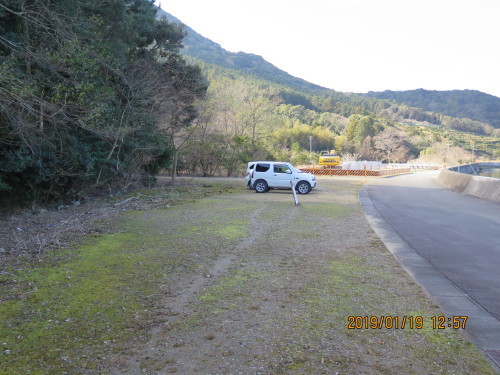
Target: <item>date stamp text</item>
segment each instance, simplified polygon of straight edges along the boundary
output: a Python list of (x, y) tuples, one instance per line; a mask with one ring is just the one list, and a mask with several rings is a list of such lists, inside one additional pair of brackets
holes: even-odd
[(432, 316), (429, 318), (425, 319), (421, 316), (394, 316), (349, 316), (347, 329), (422, 329), (429, 324), (432, 329), (444, 329), (448, 328), (457, 329), (465, 329), (468, 316), (455, 316), (451, 317), (439, 316)]

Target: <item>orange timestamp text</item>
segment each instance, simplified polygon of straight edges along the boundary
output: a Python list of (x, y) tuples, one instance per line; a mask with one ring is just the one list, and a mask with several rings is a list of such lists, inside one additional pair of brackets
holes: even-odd
[[(426, 324), (424, 317), (420, 316), (349, 316), (347, 329), (423, 329)], [(459, 329), (465, 329), (468, 316), (455, 316), (451, 317), (439, 316), (432, 316), (427, 321), (427, 325), (430, 322), (432, 329), (444, 329), (448, 328)]]

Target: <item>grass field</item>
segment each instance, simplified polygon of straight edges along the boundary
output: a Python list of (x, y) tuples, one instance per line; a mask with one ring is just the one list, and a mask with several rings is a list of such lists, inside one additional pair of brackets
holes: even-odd
[[(442, 315), (397, 263), (371, 229), (358, 205), (357, 194), (364, 179), (326, 179), (320, 179), (318, 189), (306, 196), (300, 196), (301, 204), (296, 207), (290, 192), (280, 190), (258, 195), (243, 188), (239, 181), (215, 183), (209, 180), (188, 180), (169, 190), (144, 191), (133, 203), (134, 210), (126, 209), (107, 227), (107, 233), (84, 236), (71, 248), (47, 253), (41, 262), (13, 266), (0, 277), (0, 335), (1, 339), (0, 374), (133, 374), (137, 373), (228, 374), (244, 373), (287, 374), (494, 374), (492, 367), (457, 329), (433, 330), (431, 316)], [(390, 328), (370, 320), (350, 330), (350, 317), (408, 317), (404, 327)], [(422, 317), (421, 327), (410, 323), (421, 322), (415, 317)]]

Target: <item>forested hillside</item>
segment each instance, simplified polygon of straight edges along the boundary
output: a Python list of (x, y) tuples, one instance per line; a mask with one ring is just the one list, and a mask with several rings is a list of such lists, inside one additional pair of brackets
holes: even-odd
[(404, 162), (417, 159), (425, 163), (450, 164), (470, 161), (479, 156), (487, 158), (500, 156), (498, 138), (471, 134), (457, 131), (441, 126), (434, 126), (424, 120), (418, 121), (405, 119), (405, 114), (413, 113), (411, 108), (393, 105), (386, 101), (349, 96), (331, 91), (330, 95), (312, 95), (214, 65), (198, 61), (204, 74), (210, 82), (202, 116), (193, 123), (193, 131), (181, 151), (180, 166), (185, 172), (209, 176), (219, 174), (231, 175), (241, 169), (245, 162), (254, 159), (271, 159), (288, 160), (299, 165), (315, 162), (320, 151), (335, 148), (344, 158), (379, 160), (387, 162)]
[[(402, 101), (400, 105), (389, 98), (372, 98), (368, 96), (338, 92), (315, 85), (290, 75), (266, 61), (262, 57), (241, 52), (233, 53), (225, 50), (218, 44), (202, 36), (188, 26), (184, 25), (187, 35), (184, 41), (183, 54), (198, 61), (229, 69), (239, 74), (267, 81), (293, 89), (305, 94), (320, 96), (327, 96), (337, 104), (353, 107), (363, 107), (365, 111), (396, 120), (407, 120), (423, 122), (456, 130), (488, 135), (498, 134), (494, 126), (498, 120), (491, 111), (489, 117), (480, 116), (479, 112), (492, 108), (492, 102), (488, 95), (478, 96), (473, 100), (466, 94), (470, 91), (465, 90), (459, 103), (466, 103), (466, 107), (470, 108), (465, 115), (452, 109), (458, 106), (454, 103), (446, 103), (439, 107), (433, 106), (418, 106)], [(160, 10), (159, 15), (164, 16), (170, 21), (177, 24), (182, 22), (168, 13)], [(479, 106), (475, 105), (482, 99), (488, 99)]]
[[(359, 158), (401, 162), (417, 159), (423, 162), (444, 163), (468, 162), (478, 156), (489, 158), (498, 154), (498, 131), (490, 125), (468, 119), (461, 119), (390, 101), (343, 93), (318, 87), (304, 86), (290, 81), (290, 76), (260, 58), (262, 65), (258, 70), (254, 64), (255, 56), (242, 53), (237, 54), (226, 51), (220, 46), (186, 27), (187, 35), (182, 53), (200, 67), (210, 83), (203, 117), (195, 121), (193, 131), (182, 147), (179, 167), (187, 173), (200, 173), (204, 175), (225, 174), (230, 175), (251, 159), (272, 159), (289, 160), (297, 164), (314, 162), (321, 150), (334, 148), (343, 155), (344, 159)], [(176, 23), (181, 22), (167, 13), (169, 20)], [(268, 73), (273, 70), (273, 78), (269, 80)]]
[(388, 90), (381, 92), (369, 92), (366, 96), (373, 98), (385, 99), (408, 105), (413, 107), (422, 108), (427, 111), (438, 112), (454, 117), (471, 119), (491, 125), (496, 128), (500, 128), (500, 98), (477, 91), (470, 90), (432, 91), (421, 89), (416, 90), (404, 91), (392, 91)]
[(179, 53), (184, 32), (180, 26), (160, 21), (156, 17), (157, 8), (148, 0), (121, 0), (110, 2), (97, 2), (89, 0), (44, 1), (7, 0), (0, 3), (0, 191), (4, 201), (49, 200), (63, 196), (76, 196), (108, 184), (128, 185), (142, 175), (146, 179), (170, 163), (175, 151), (174, 138), (177, 130), (189, 125), (196, 115), (195, 100), (202, 98), (206, 90), (206, 83), (197, 67), (188, 65)]

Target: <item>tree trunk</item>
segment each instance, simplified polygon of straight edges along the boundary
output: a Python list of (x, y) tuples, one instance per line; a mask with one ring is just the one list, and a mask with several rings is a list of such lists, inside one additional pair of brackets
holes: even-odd
[(172, 180), (176, 180), (175, 179), (177, 176), (177, 166), (178, 156), (179, 150), (176, 149), (174, 155), (173, 161), (172, 176)]

